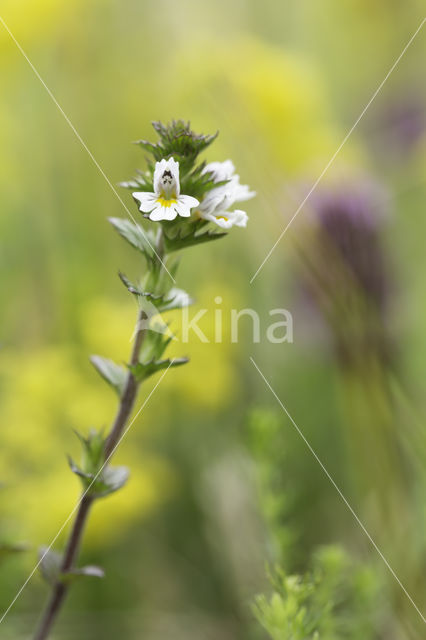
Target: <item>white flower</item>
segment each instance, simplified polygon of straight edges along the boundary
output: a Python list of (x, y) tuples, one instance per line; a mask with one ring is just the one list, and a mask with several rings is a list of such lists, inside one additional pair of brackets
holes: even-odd
[(179, 163), (172, 158), (168, 160), (164, 159), (156, 163), (153, 182), (154, 192), (135, 192), (131, 195), (140, 202), (139, 210), (144, 213), (150, 213), (149, 218), (154, 221), (169, 220), (174, 220), (177, 216), (188, 217), (191, 215), (191, 208), (198, 206), (199, 202), (196, 198), (186, 195), (180, 195), (179, 168)]
[(214, 182), (217, 183), (227, 180), (226, 184), (215, 187), (207, 192), (197, 210), (198, 215), (203, 219), (210, 221), (225, 229), (229, 229), (233, 226), (245, 227), (247, 225), (248, 217), (244, 211), (237, 209), (233, 211), (228, 210), (234, 203), (247, 200), (255, 196), (255, 192), (250, 192), (248, 185), (241, 185), (239, 181), (239, 177), (235, 172), (235, 168), (231, 160), (227, 160), (223, 162), (213, 162), (209, 164), (204, 168), (203, 173), (212, 173)]

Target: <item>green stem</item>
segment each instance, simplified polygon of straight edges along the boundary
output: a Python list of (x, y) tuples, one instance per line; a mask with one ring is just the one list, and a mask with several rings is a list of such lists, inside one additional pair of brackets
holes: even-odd
[[(138, 384), (133, 375), (129, 370), (116, 417), (106, 440), (105, 449), (105, 460), (108, 461), (118, 445), (123, 432), (132, 411), (136, 399), (138, 388)], [(129, 364), (134, 365), (138, 363), (140, 350), (144, 339), (145, 333), (144, 322), (147, 316), (142, 309), (139, 313), (135, 339)]]
[[(139, 385), (132, 373), (129, 370), (114, 422), (106, 439), (105, 448), (105, 463), (108, 463), (120, 442), (121, 438), (132, 412), (137, 396)], [(60, 573), (65, 573), (72, 569), (78, 558), (79, 551), (85, 527), (94, 498), (88, 494), (83, 493), (66, 547)], [(58, 580), (54, 586), (45, 610), (43, 614), (38, 628), (34, 636), (34, 640), (46, 640), (49, 634), (66, 597), (69, 587), (66, 583)], [(140, 309), (130, 360), (131, 365), (137, 364), (145, 335), (145, 321), (147, 317), (144, 311)], [(159, 270), (161, 270), (164, 253), (164, 244), (161, 229), (157, 239), (157, 253), (159, 257)]]
[[(75, 518), (66, 549), (61, 567), (61, 574), (71, 569), (77, 557), (85, 526), (93, 500), (91, 496), (86, 495), (82, 498)], [(34, 640), (45, 640), (48, 636), (55, 620), (69, 589), (69, 585), (63, 582), (58, 581), (54, 586), (44, 613), (40, 622), (39, 627), (34, 637)]]

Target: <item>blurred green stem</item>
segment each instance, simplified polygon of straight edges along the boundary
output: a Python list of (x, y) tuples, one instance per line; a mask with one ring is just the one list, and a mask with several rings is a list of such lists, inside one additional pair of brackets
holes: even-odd
[[(85, 526), (93, 500), (91, 496), (83, 494), (69, 538), (61, 567), (61, 573), (65, 573), (73, 567), (74, 563), (77, 558)], [(47, 638), (68, 591), (70, 585), (59, 580), (54, 586), (48, 603), (35, 636), (33, 640), (43, 640)]]
[[(106, 466), (120, 442), (123, 433), (133, 409), (139, 388), (139, 384), (130, 370), (129, 370), (115, 419), (105, 442), (105, 450), (104, 457)], [(78, 558), (78, 554), (86, 523), (94, 498), (85, 491), (82, 496), (67, 544), (61, 567), (61, 574), (68, 572), (73, 568)], [(67, 583), (59, 579), (53, 587), (51, 595), (37, 631), (33, 640), (45, 640), (49, 634), (66, 596), (69, 588)], [(139, 311), (135, 334), (130, 360), (130, 365), (138, 364), (140, 351), (144, 340), (146, 330), (144, 322), (147, 318), (145, 311), (141, 308)], [(157, 239), (157, 247), (158, 269), (161, 270), (164, 253), (164, 244), (161, 230)]]
[(369, 505), (371, 526), (376, 535), (380, 535), (383, 541), (389, 533), (395, 545), (396, 540), (404, 541), (406, 523), (410, 521), (412, 486), (412, 476), (402, 444), (400, 431), (403, 427), (398, 409), (388, 384), (388, 373), (374, 358), (363, 363), (363, 368), (345, 371), (343, 377), (344, 422), (346, 426), (345, 435), (348, 451), (354, 463), (353, 486), (358, 488), (359, 496), (365, 505)]
[[(108, 461), (118, 444), (131, 413), (136, 399), (138, 388), (138, 384), (133, 374), (129, 371), (123, 392), (117, 414), (106, 441), (105, 448), (105, 460)], [(144, 322), (147, 317), (144, 311), (140, 309), (136, 329), (136, 333), (130, 360), (130, 365), (136, 365), (139, 360), (139, 356), (145, 333)]]

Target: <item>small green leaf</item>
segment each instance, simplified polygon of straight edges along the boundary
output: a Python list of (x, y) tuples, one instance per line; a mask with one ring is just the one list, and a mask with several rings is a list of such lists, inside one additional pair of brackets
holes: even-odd
[(120, 279), (126, 288), (129, 292), (135, 295), (143, 295), (143, 292), (135, 285), (121, 272), (119, 272), (118, 275)]
[(104, 497), (122, 488), (129, 478), (129, 472), (128, 468), (124, 466), (114, 467), (107, 466), (101, 470), (91, 473), (87, 472), (82, 469), (69, 457), (68, 459), (71, 470), (80, 477), (84, 489), (91, 497), (98, 498)]
[(79, 568), (75, 568), (68, 571), (62, 573), (61, 577), (62, 581), (68, 584), (78, 579), (86, 577), (92, 577), (100, 579), (104, 578), (105, 574), (104, 570), (97, 566), (91, 565)]
[(217, 232), (210, 230), (204, 232), (200, 233), (195, 232), (186, 234), (178, 234), (174, 237), (169, 237), (165, 234), (164, 240), (166, 249), (169, 252), (177, 251), (188, 247), (219, 239), (229, 234), (225, 232)]
[(151, 154), (156, 161), (173, 156), (180, 164), (180, 172), (183, 177), (193, 167), (198, 155), (202, 152), (214, 141), (218, 134), (210, 135), (197, 134), (191, 130), (190, 123), (179, 120), (174, 120), (170, 123), (166, 124), (159, 122), (154, 122), (153, 126), (160, 139), (156, 144), (143, 140), (138, 141), (137, 144), (145, 151)]
[(87, 439), (83, 438), (76, 432), (82, 441), (83, 447), (82, 464), (84, 469), (88, 470), (90, 472), (95, 472), (100, 468), (104, 461), (104, 457), (105, 439), (103, 430), (98, 431), (94, 428), (90, 429)]
[(139, 225), (134, 223), (127, 219), (115, 218), (109, 218), (110, 222), (120, 235), (136, 249), (144, 254), (147, 259), (151, 260), (155, 254), (154, 248), (155, 244), (155, 235), (150, 231), (146, 231)]
[(97, 355), (92, 355), (90, 361), (104, 379), (115, 389), (119, 396), (122, 394), (126, 382), (127, 374), (124, 368), (110, 360)]
[(91, 476), (93, 479), (93, 475), (89, 473), (82, 470), (74, 461), (71, 457), (72, 456), (67, 456), (68, 461), (71, 471), (80, 477), (86, 480), (90, 480)]
[(152, 360), (152, 361), (144, 363), (141, 362), (135, 365), (130, 366), (129, 368), (139, 383), (161, 370), (179, 366), (187, 363), (190, 359), (182, 357), (182, 358), (167, 359), (156, 361)]
[(139, 361), (142, 363), (149, 363), (153, 361), (157, 361), (161, 359), (167, 347), (175, 336), (166, 333), (167, 325), (152, 323), (150, 330), (146, 333), (144, 342), (139, 355)]
[(82, 445), (81, 469), (76, 465), (70, 457), (68, 458), (70, 466), (73, 472), (84, 477), (91, 474), (95, 474), (101, 467), (104, 462), (105, 439), (103, 434), (103, 430), (98, 431), (95, 429), (91, 429), (87, 438), (75, 430), (75, 432)]
[(97, 490), (97, 496), (102, 497), (108, 495), (122, 488), (128, 480), (130, 473), (128, 468), (124, 466), (111, 467), (107, 466), (103, 471), (99, 483), (99, 487)]
[(53, 586), (58, 582), (61, 571), (62, 555), (54, 551), (48, 547), (42, 546), (39, 550), (39, 569), (42, 576), (46, 582)]
[(150, 162), (148, 160), (148, 166), (149, 170), (144, 172), (137, 170), (137, 174), (138, 174), (135, 178), (128, 181), (123, 181), (119, 183), (119, 186), (132, 191), (146, 191), (153, 192), (153, 168)]
[(154, 293), (144, 291), (139, 287), (133, 284), (123, 273), (119, 272), (119, 277), (122, 282), (129, 292), (138, 297), (147, 299), (155, 304), (156, 304), (156, 301), (162, 301), (164, 296), (160, 295), (152, 294)]
[(74, 568), (64, 572), (61, 571), (63, 556), (50, 548), (42, 545), (39, 550), (39, 566), (40, 572), (45, 581), (52, 586), (56, 585), (58, 582), (69, 583), (81, 577), (90, 577), (103, 578), (105, 574), (102, 568), (91, 565), (79, 568)]
[(164, 296), (162, 302), (156, 304), (157, 308), (161, 312), (169, 311), (175, 309), (182, 308), (186, 307), (190, 305), (194, 302), (187, 292), (181, 289), (177, 288), (172, 288), (169, 293)]

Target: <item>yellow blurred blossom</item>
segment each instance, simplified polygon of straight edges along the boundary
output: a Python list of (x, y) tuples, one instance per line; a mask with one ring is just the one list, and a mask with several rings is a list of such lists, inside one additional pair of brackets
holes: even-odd
[[(262, 161), (265, 165), (265, 177), (272, 167), (293, 175), (304, 173), (319, 162), (331, 156), (343, 136), (332, 122), (332, 112), (318, 70), (309, 59), (254, 39), (244, 38), (225, 43), (220, 41), (204, 42), (197, 56), (193, 56), (193, 42), (190, 53), (177, 60), (179, 66), (186, 69), (186, 84), (181, 89), (182, 100), (186, 104), (196, 92), (198, 98), (193, 102), (196, 115), (200, 115), (207, 128), (214, 128), (214, 122), (221, 122), (221, 129), (228, 128), (240, 149), (245, 149), (245, 142), (250, 131), (250, 145), (256, 148), (256, 154), (244, 154), (256, 159), (256, 175), (262, 174)], [(343, 152), (350, 158), (349, 148)], [(217, 147), (221, 144), (219, 136)]]
[[(0, 481), (6, 485), (2, 495), (2, 516), (16, 535), (36, 543), (49, 542), (63, 523), (76, 503), (80, 489), (79, 483), (69, 470), (65, 457), (68, 452), (78, 459), (79, 446), (73, 429), (86, 433), (90, 427), (107, 427), (114, 416), (117, 400), (114, 394), (92, 369), (82, 349), (74, 349), (70, 346), (48, 346), (24, 351), (2, 350), (0, 362), (0, 415), (1, 435), (0, 460)], [(215, 311), (219, 308), (224, 318), (229, 317), (230, 306), (237, 304), (232, 291), (220, 291), (223, 301), (219, 306), (213, 302), (218, 289), (211, 284), (205, 287), (202, 297), (191, 313), (195, 316), (199, 308), (209, 309), (199, 325), (211, 344), (204, 344), (193, 334), (185, 345), (179, 339), (173, 342), (172, 356), (188, 354), (192, 362), (179, 370), (168, 373), (160, 392), (184, 404), (191, 403), (191, 411), (222, 408), (234, 399), (238, 389), (238, 380), (232, 361), (232, 350), (238, 347), (230, 344), (228, 322), (223, 322), (223, 343), (214, 344)], [(134, 439), (130, 433), (120, 448), (119, 460), (130, 468), (130, 478), (125, 490), (102, 500), (95, 508), (88, 532), (88, 541), (107, 544), (110, 539), (125, 529), (126, 523), (149, 511), (168, 496), (176, 485), (173, 468), (165, 460), (144, 454), (142, 449), (134, 446)], [(136, 303), (125, 298), (120, 302), (98, 297), (81, 310), (81, 326), (86, 349), (126, 362), (136, 314)], [(133, 428), (149, 429), (153, 409), (148, 406)], [(179, 311), (167, 315), (179, 337)], [(165, 410), (168, 414), (174, 411), (175, 402), (169, 402)], [(140, 404), (145, 395), (142, 390)]]
[[(2, 494), (2, 516), (17, 535), (34, 543), (47, 542), (54, 536), (76, 503), (80, 492), (79, 480), (71, 474), (66, 461), (66, 453), (80, 451), (73, 429), (77, 429), (85, 433), (90, 425), (108, 425), (116, 409), (116, 398), (96, 375), (84, 367), (70, 349), (59, 347), (48, 347), (31, 352), (14, 353), (3, 351), (0, 363), (1, 402), (0, 409), (1, 438), (0, 459), (0, 481), (5, 485)], [(173, 473), (166, 462), (141, 454), (129, 441), (123, 443), (121, 455), (132, 471), (126, 490), (103, 501), (91, 523), (89, 538), (107, 541), (125, 528), (126, 522), (139, 517), (164, 498), (173, 484), (169, 479)], [(108, 520), (113, 508), (115, 517)], [(108, 521), (108, 527), (106, 536), (104, 527)]]

